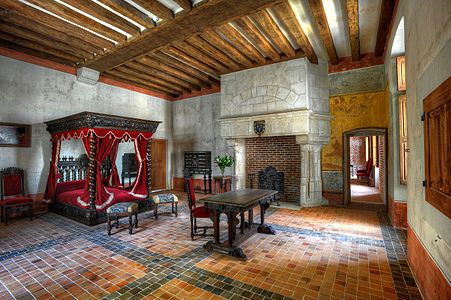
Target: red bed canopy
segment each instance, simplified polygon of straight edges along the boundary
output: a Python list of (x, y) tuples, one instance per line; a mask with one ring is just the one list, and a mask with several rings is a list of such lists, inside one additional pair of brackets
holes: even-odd
[(57, 167), (60, 153), (61, 141), (74, 138), (81, 140), (89, 160), (89, 165), (85, 183), (84, 192), (78, 197), (77, 202), (80, 207), (99, 211), (104, 209), (113, 201), (114, 195), (107, 190), (102, 182), (101, 169), (102, 162), (110, 155), (112, 165), (111, 174), (109, 180), (112, 186), (119, 186), (119, 177), (115, 161), (117, 156), (118, 146), (121, 141), (133, 141), (139, 166), (137, 177), (129, 192), (135, 198), (147, 198), (150, 192), (151, 178), (150, 170), (151, 140), (154, 133), (161, 122), (115, 116), (89, 112), (83, 112), (78, 114), (47, 122), (47, 130), (51, 133), (52, 155), (45, 195), (45, 199), (53, 199), (59, 175)]

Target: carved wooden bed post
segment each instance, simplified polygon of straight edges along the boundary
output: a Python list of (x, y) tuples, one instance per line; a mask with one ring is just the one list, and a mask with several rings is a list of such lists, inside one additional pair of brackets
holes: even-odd
[(152, 177), (151, 173), (152, 169), (151, 163), (152, 165), (152, 139), (149, 139), (147, 146), (147, 177), (148, 191), (149, 197), (152, 191), (151, 185), (152, 183)]
[(94, 133), (91, 133), (89, 137), (89, 146), (90, 150), (89, 155), (89, 165), (88, 163), (89, 171), (89, 184), (88, 188), (89, 190), (89, 194), (90, 214), (93, 219), (94, 218), (96, 217), (96, 208), (95, 204), (96, 190), (96, 163), (95, 159), (96, 147), (96, 141), (94, 137)]

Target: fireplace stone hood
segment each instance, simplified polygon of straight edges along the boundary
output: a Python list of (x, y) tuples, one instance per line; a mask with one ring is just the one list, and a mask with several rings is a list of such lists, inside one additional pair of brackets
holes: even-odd
[(239, 189), (246, 187), (246, 158), (245, 139), (259, 137), (254, 131), (254, 121), (264, 121), (266, 127), (261, 137), (278, 136), (296, 136), (296, 141), (301, 147), (301, 162), (300, 195), (299, 203), (301, 207), (305, 207), (322, 205), (327, 203), (322, 196), (321, 161), (321, 151), (322, 145), (327, 144), (330, 138), (330, 125), (327, 63), (321, 62), (317, 65), (311, 64), (305, 59), (298, 59), (275, 64), (221, 76), (221, 116), (219, 120), (222, 137), (226, 139), (235, 155), (234, 188)]

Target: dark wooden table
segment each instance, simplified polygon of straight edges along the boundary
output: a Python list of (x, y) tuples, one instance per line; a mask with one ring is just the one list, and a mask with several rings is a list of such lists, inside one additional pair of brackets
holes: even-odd
[[(275, 231), (268, 225), (264, 224), (264, 217), (265, 211), (269, 206), (278, 192), (274, 190), (250, 189), (242, 189), (212, 196), (202, 199), (197, 200), (205, 204), (203, 205), (211, 211), (211, 217), (214, 223), (214, 241), (209, 241), (203, 247), (209, 251), (214, 250), (237, 257), (247, 259), (241, 248), (235, 246), (255, 232), (255, 226), (258, 233), (275, 234)], [(222, 213), (226, 214), (228, 225), (228, 239), (221, 243), (220, 240), (220, 216)], [(261, 219), (260, 224), (253, 224), (253, 208), (260, 205), (261, 211)], [(240, 233), (238, 236), (236, 228), (240, 223)], [(245, 221), (245, 212), (248, 212), (248, 222)], [(240, 214), (240, 220), (236, 217)]]

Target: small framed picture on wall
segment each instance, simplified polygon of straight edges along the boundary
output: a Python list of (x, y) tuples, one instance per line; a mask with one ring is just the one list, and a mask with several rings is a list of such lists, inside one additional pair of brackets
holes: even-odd
[(0, 147), (31, 147), (31, 125), (18, 124), (8, 123), (0, 123)]

